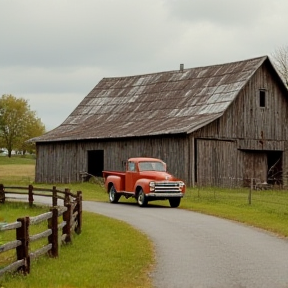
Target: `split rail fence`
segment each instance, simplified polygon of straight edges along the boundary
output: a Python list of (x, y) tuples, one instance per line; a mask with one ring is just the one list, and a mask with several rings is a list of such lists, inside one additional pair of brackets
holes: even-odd
[[(36, 188), (31, 185), (25, 187), (7, 186), (0, 184), (0, 205), (5, 203), (6, 199), (12, 198), (11, 195), (28, 195), (28, 202), (31, 207), (34, 202), (34, 196), (52, 197), (52, 201), (50, 211), (34, 217), (24, 217), (18, 218), (16, 222), (12, 223), (0, 223), (0, 231), (16, 230), (16, 239), (0, 246), (0, 254), (16, 248), (16, 261), (3, 268), (0, 268), (0, 276), (7, 272), (19, 271), (27, 275), (30, 271), (30, 262), (41, 255), (47, 254), (51, 257), (58, 257), (59, 251), (59, 246), (63, 243), (68, 243), (72, 241), (72, 233), (80, 234), (82, 229), (82, 192), (78, 190), (77, 194), (70, 193), (70, 189), (59, 190), (54, 185), (52, 189), (40, 188)], [(40, 233), (34, 235), (30, 235), (31, 230), (29, 226), (38, 224), (47, 220), (47, 229)], [(35, 251), (29, 251), (30, 244), (35, 241), (39, 240), (44, 238), (48, 238), (48, 244), (41, 248)], [(59, 200), (63, 200), (63, 205), (57, 206)], [(59, 219), (62, 215), (62, 223)], [(19, 199), (16, 196), (12, 199)]]

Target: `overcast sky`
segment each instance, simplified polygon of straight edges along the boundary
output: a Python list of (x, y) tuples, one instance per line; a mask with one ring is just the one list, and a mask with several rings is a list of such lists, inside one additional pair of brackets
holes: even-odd
[(270, 56), (278, 47), (287, 46), (288, 0), (115, 0), (0, 0), (0, 95), (11, 94), (18, 98), (27, 98), (30, 107), (44, 123), (48, 131), (60, 125), (103, 77), (125, 76), (175, 70), (179, 69), (180, 63), (184, 63), (184, 68), (190, 68), (236, 61), (266, 55)]

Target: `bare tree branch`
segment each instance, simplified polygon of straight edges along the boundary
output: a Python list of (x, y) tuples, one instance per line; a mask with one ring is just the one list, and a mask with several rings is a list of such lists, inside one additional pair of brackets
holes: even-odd
[(273, 54), (272, 52), (273, 62), (275, 65), (277, 70), (284, 82), (287, 86), (288, 88), (288, 45), (286, 46), (282, 46), (276, 49), (275, 50)]

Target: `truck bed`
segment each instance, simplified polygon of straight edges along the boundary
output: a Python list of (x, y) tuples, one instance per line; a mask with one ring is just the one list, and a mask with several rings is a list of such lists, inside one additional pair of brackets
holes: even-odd
[(108, 183), (106, 181), (108, 177), (111, 179), (114, 177), (119, 178), (121, 178), (120, 185), (118, 188), (118, 191), (124, 191), (125, 189), (125, 180), (126, 172), (120, 171), (102, 171), (105, 184), (106, 186)]

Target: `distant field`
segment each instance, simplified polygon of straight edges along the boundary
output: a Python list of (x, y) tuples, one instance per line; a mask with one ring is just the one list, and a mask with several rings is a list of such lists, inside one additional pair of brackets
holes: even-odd
[(35, 177), (35, 165), (36, 161), (35, 158), (29, 157), (13, 156), (10, 158), (6, 156), (1, 156), (0, 159), (0, 183), (5, 181), (6, 184), (11, 182), (26, 183), (30, 183), (34, 181)]
[(10, 158), (7, 156), (0, 156), (0, 165), (9, 165), (13, 164), (20, 165), (35, 165), (36, 161), (35, 156), (27, 155), (28, 156), (12, 155), (12, 157)]
[(0, 156), (0, 165), (8, 165), (12, 164), (25, 165), (31, 165), (31, 164), (35, 165), (36, 161), (36, 159), (34, 155), (12, 155), (10, 159), (8, 156)]

